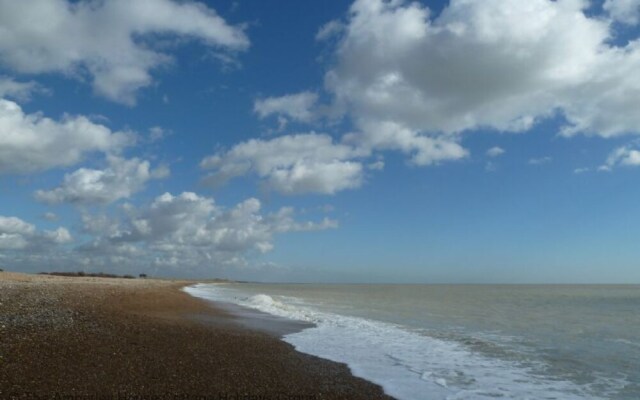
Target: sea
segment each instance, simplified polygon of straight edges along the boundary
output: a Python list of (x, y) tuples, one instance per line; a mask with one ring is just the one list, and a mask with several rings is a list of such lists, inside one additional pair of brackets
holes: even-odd
[(191, 295), (222, 303), (228, 303), (280, 318), (311, 323), (308, 328), (285, 335), (281, 338), (299, 351), (348, 365), (354, 375), (381, 385), (386, 393), (398, 399), (448, 399), (640, 399), (640, 285), (464, 285), (380, 284), (278, 284), (224, 283), (220, 284), (198, 284), (184, 289)]

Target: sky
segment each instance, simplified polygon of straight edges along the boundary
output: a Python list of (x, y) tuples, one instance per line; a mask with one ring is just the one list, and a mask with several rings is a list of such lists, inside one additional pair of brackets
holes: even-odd
[(0, 268), (23, 272), (80, 271), (197, 278), (214, 277), (262, 281), (436, 283), (640, 283), (640, 0), (466, 0), (432, 1), (375, 0), (276, 1), (78, 0), (0, 1)]

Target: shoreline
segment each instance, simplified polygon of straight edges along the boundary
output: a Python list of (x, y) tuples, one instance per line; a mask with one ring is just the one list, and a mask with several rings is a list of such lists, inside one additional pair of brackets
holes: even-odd
[(225, 317), (221, 317), (211, 318), (207, 315), (193, 315), (189, 317), (199, 322), (205, 324), (209, 324), (214, 327), (227, 327), (245, 329), (264, 333), (280, 340), (286, 335), (299, 332), (305, 329), (316, 327), (316, 325), (312, 323), (279, 317), (253, 309), (231, 303), (216, 301), (212, 300), (189, 293), (186, 289), (193, 285), (189, 284), (182, 287), (181, 291), (198, 300), (203, 301), (210, 306), (227, 314)]
[(0, 272), (0, 398), (52, 398), (63, 396), (74, 398), (149, 398), (190, 398), (285, 399), (289, 398), (312, 399), (390, 399), (378, 385), (353, 376), (347, 366), (299, 352), (279, 338), (285, 332), (302, 327), (279, 325), (270, 321), (252, 326), (245, 321), (257, 321), (249, 315), (236, 315), (221, 305), (192, 296), (180, 289), (197, 282), (174, 280), (57, 277)]

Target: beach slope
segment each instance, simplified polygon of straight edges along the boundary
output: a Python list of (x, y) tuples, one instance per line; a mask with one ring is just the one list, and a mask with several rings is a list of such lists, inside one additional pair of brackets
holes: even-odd
[(190, 296), (180, 290), (187, 282), (158, 280), (60, 277), (0, 272), (0, 398), (59, 397), (77, 398), (99, 396), (105, 398), (185, 398), (196, 397), (216, 399), (378, 399), (387, 398), (380, 387), (351, 375), (347, 366), (299, 353), (273, 335), (224, 322), (235, 317), (208, 303)]

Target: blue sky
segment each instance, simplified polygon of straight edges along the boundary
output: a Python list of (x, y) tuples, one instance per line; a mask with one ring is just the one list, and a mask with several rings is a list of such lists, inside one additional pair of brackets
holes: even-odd
[(19, 271), (78, 270), (193, 277), (220, 277), (274, 281), (513, 283), (639, 283), (640, 192), (637, 183), (640, 166), (640, 1), (508, 0), (421, 2), (370, 0), (309, 2), (219, 1), (124, 0), (96, 1), (44, 0), (24, 3), (0, 1), (0, 144), (0, 268)]

